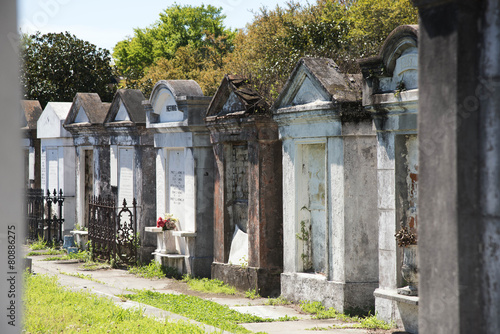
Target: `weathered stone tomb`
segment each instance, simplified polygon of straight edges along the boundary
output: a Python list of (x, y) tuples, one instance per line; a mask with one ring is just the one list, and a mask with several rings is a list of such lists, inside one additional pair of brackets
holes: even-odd
[(255, 289), (262, 295), (279, 295), (279, 280), (282, 267), (282, 213), (281, 146), (278, 138), (277, 125), (272, 119), (268, 105), (263, 98), (256, 93), (246, 79), (238, 76), (226, 75), (208, 108), (206, 120), (210, 133), (216, 160), (214, 211), (215, 226), (214, 245), (214, 262), (212, 266), (212, 278), (216, 278), (244, 290)]
[(153, 133), (146, 128), (146, 115), (142, 103), (146, 99), (140, 90), (124, 89), (119, 89), (115, 95), (103, 123), (109, 139), (110, 154), (109, 161), (111, 191), (118, 207), (122, 207), (125, 203), (128, 207), (132, 206), (134, 198), (137, 204), (137, 229), (140, 239), (140, 259), (146, 264), (151, 258), (151, 254), (157, 242), (153, 236), (142, 232), (146, 226), (151, 226), (155, 224), (156, 204), (156, 169), (155, 160), (156, 156), (153, 143)]
[[(394, 321), (408, 332), (418, 333), (418, 297), (398, 293), (397, 289), (410, 284), (401, 277), (404, 256), (408, 257), (417, 245), (398, 247), (395, 235), (403, 226), (413, 233), (417, 231), (418, 157), (417, 123), (418, 105), (418, 52), (417, 48), (418, 26), (400, 26), (389, 35), (382, 47), (379, 55), (359, 61), (364, 76), (363, 97), (363, 105), (373, 116), (377, 134), (378, 217), (379, 231), (379, 286), (375, 293), (376, 314), (382, 319), (388, 322)], [(417, 258), (410, 263), (417, 270)]]
[(73, 150), (76, 155), (74, 159), (76, 166), (76, 211), (77, 223), (81, 226), (88, 226), (88, 202), (91, 196), (112, 196), (110, 184), (110, 158), (109, 137), (103, 123), (110, 105), (109, 103), (103, 103), (97, 93), (77, 93), (74, 99), (64, 124), (64, 128), (72, 134), (73, 138)]
[[(156, 260), (164, 265), (177, 268), (180, 272), (198, 276), (209, 277), (213, 254), (213, 191), (214, 159), (208, 131), (203, 118), (211, 98), (204, 96), (199, 85), (193, 80), (161, 80), (154, 86), (149, 100), (144, 103), (147, 119), (147, 129), (154, 133), (154, 141), (156, 168), (156, 216), (145, 230), (158, 234), (158, 249), (153, 253)], [(163, 244), (161, 228), (153, 227), (158, 217), (164, 218), (166, 214), (170, 214), (179, 221), (172, 233), (173, 239), (168, 241), (169, 245)]]
[(75, 151), (71, 134), (62, 126), (70, 110), (72, 104), (69, 102), (49, 102), (40, 116), (37, 122), (37, 136), (40, 140), (41, 144), (41, 158), (40, 162), (41, 176), (41, 188), (45, 195), (49, 189), (52, 195), (54, 190), (62, 190), (65, 197), (63, 208), (63, 235), (69, 234), (75, 224), (75, 194), (76, 190), (75, 177)]
[(24, 173), (24, 186), (27, 188), (33, 188), (38, 189), (41, 187), (40, 180), (40, 140), (37, 136), (37, 122), (42, 112), (41, 106), (38, 100), (21, 100), (21, 114), (22, 120), (21, 129), (23, 133), (23, 137)]
[(279, 124), (279, 135), (282, 142), (283, 170), (283, 214), (284, 266), (281, 278), (281, 296), (293, 301), (308, 300), (318, 301), (341, 312), (353, 308), (370, 309), (374, 303), (373, 291), (378, 287), (378, 228), (376, 198), (376, 140), (370, 115), (361, 108), (361, 76), (343, 74), (331, 59), (321, 58), (302, 58), (296, 66), (274, 105), (274, 120)]

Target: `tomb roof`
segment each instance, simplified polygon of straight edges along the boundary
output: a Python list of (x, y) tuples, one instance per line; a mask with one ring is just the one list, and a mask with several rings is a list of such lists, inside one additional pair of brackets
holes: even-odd
[(43, 111), (40, 104), (38, 100), (21, 100), (21, 108), (25, 118), (26, 122), (27, 123), (23, 124), (27, 129), (36, 129), (37, 127), (37, 122), (39, 118)]
[(105, 119), (105, 123), (114, 122), (117, 114), (119, 112), (121, 103), (125, 106), (126, 111), (128, 114), (130, 121), (137, 124), (145, 124), (146, 120), (144, 109), (142, 103), (145, 99), (145, 98), (141, 91), (136, 89), (119, 89), (114, 96), (113, 101), (108, 109), (108, 113)]
[(176, 98), (182, 96), (204, 96), (201, 88), (196, 81), (192, 80), (160, 80), (154, 85), (151, 95), (151, 102), (153, 99), (156, 91), (159, 86), (166, 86), (172, 93)]
[(396, 60), (402, 55), (404, 51), (412, 47), (418, 47), (418, 34), (419, 30), (418, 25), (402, 25), (394, 29), (385, 40), (378, 55), (371, 57), (357, 60), (365, 77), (376, 76), (392, 76), (396, 64)]
[[(277, 99), (273, 107), (275, 109), (314, 102), (318, 100), (328, 102), (355, 102), (361, 100), (361, 86), (362, 78), (360, 74), (349, 74), (343, 73), (332, 59), (328, 58), (305, 57), (300, 59), (295, 67)], [(308, 91), (302, 91), (301, 89), (304, 83), (308, 84)], [(302, 97), (296, 98), (298, 94), (306, 94)]]
[(63, 128), (63, 124), (67, 117), (70, 111), (72, 104), (71, 102), (49, 102), (45, 107), (37, 122), (37, 138), (52, 138), (71, 137), (70, 133)]
[[(221, 116), (233, 114), (237, 115), (254, 113), (265, 114), (269, 112), (269, 105), (262, 96), (255, 91), (251, 85), (248, 79), (242, 76), (234, 75), (225, 75), (207, 110), (207, 117), (212, 116)], [(226, 106), (226, 102), (232, 102), (232, 106)]]
[(80, 110), (83, 110), (88, 121), (83, 123), (96, 124), (102, 124), (104, 121), (107, 114), (109, 108), (111, 104), (109, 103), (103, 103), (97, 93), (77, 93), (74, 98), (72, 106), (68, 116), (66, 120), (65, 125), (69, 125), (75, 122), (75, 120), (79, 114)]

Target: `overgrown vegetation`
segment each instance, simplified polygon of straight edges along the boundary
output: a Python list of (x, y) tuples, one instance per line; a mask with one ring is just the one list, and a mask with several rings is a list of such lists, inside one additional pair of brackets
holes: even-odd
[(167, 277), (179, 279), (181, 276), (179, 272), (174, 268), (161, 266), (160, 264), (153, 260), (148, 265), (144, 265), (132, 266), (128, 268), (129, 273), (142, 277), (150, 279), (159, 279)]
[(250, 333), (252, 332), (237, 324), (242, 323), (248, 323), (273, 321), (252, 315), (240, 313), (231, 309), (227, 306), (193, 296), (183, 295), (164, 294), (147, 290), (143, 290), (133, 295), (123, 295), (121, 297), (146, 304), (193, 319), (200, 322), (213, 326), (232, 333)]
[(347, 325), (338, 325), (330, 326), (330, 328), (356, 328), (379, 329), (390, 329), (394, 327), (393, 324), (389, 324), (379, 319), (375, 315), (371, 315), (370, 312), (366, 315), (354, 315), (339, 313), (333, 308), (326, 308), (319, 302), (301, 301), (300, 306), (301, 310), (307, 313), (312, 314), (314, 319), (334, 319), (351, 323)]
[(91, 256), (90, 252), (86, 251), (78, 251), (80, 252), (73, 253), (69, 253), (62, 256), (58, 256), (50, 257), (43, 259), (43, 261), (47, 261), (68, 260), (77, 260), (83, 262), (91, 262)]
[(43, 250), (49, 248), (49, 246), (47, 246), (47, 242), (41, 237), (39, 236), (37, 240), (32, 242), (29, 247), (32, 250)]
[(245, 297), (254, 300), (252, 299), (262, 298), (256, 289), (252, 289), (245, 292)]
[(42, 251), (43, 252), (37, 251), (33, 251), (28, 253), (27, 256), (33, 256), (50, 255), (61, 255), (66, 253), (62, 250), (60, 250), (52, 248), (49, 248)]
[(222, 281), (217, 279), (199, 278), (195, 278), (188, 275), (184, 275), (183, 279), (188, 285), (192, 290), (209, 293), (217, 293), (230, 295), (234, 295), (236, 292), (235, 288), (226, 284)]
[(161, 322), (149, 317), (145, 317), (140, 309), (123, 309), (115, 304), (109, 299), (97, 296), (88, 292), (73, 292), (58, 286), (56, 278), (45, 275), (26, 275), (23, 298), (24, 304), (24, 330), (29, 333), (94, 333), (98, 334), (105, 333), (197, 333), (204, 333), (204, 330), (197, 326), (181, 322), (177, 323)]

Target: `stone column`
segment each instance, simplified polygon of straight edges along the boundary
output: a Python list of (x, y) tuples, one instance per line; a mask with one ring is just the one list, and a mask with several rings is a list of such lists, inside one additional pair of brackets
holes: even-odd
[(500, 135), (500, 29), (498, 1), (460, 1), (414, 0), (420, 12), (419, 61), (419, 154), (420, 158), (419, 211), (420, 292), (419, 333), (500, 333), (500, 287), (497, 283), (500, 279)]

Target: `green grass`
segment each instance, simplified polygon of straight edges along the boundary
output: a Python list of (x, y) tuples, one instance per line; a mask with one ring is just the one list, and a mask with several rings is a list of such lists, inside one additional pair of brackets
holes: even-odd
[[(43, 261), (47, 261), (68, 260), (78, 260), (83, 262), (87, 262), (90, 261), (90, 253), (87, 251), (80, 251), (76, 253), (72, 253), (60, 256), (56, 256), (50, 257), (43, 259)], [(65, 253), (60, 253), (63, 254)]]
[(221, 281), (217, 279), (200, 278), (194, 278), (188, 275), (184, 275), (183, 279), (188, 285), (190, 289), (197, 291), (211, 293), (217, 293), (222, 294), (233, 295), (236, 293), (236, 289), (233, 287), (228, 285)]
[(61, 255), (66, 253), (62, 250), (58, 250), (53, 248), (49, 248), (49, 249), (42, 251), (44, 252), (33, 251), (28, 253), (27, 256), (32, 256), (49, 255)]
[(303, 311), (314, 315), (313, 318), (320, 319), (335, 319), (351, 323), (348, 325), (336, 325), (328, 327), (330, 328), (355, 328), (378, 329), (390, 329), (394, 327), (393, 324), (389, 324), (377, 318), (376, 316), (369, 313), (365, 316), (360, 316), (358, 315), (354, 316), (337, 312), (334, 308), (325, 308), (320, 302), (300, 301), (300, 307)]
[(64, 275), (81, 278), (81, 279), (85, 279), (91, 281), (98, 282), (96, 283), (106, 284), (103, 282), (93, 278), (90, 274), (75, 273), (71, 273), (63, 272), (61, 271), (60, 273)]
[(142, 277), (152, 279), (159, 279), (167, 277), (172, 278), (180, 278), (181, 276), (175, 268), (161, 266), (160, 264), (153, 260), (148, 265), (140, 266), (129, 267), (128, 269), (129, 273)]
[(55, 277), (44, 275), (26, 275), (25, 291), (23, 296), (24, 306), (24, 330), (29, 333), (125, 333), (204, 333), (204, 330), (197, 326), (185, 323), (168, 323), (157, 321), (149, 317), (145, 317), (141, 310), (135, 309), (123, 309), (106, 298), (97, 296), (88, 292), (73, 292), (59, 286)]
[(270, 320), (252, 315), (240, 313), (229, 308), (228, 306), (222, 305), (193, 296), (185, 295), (164, 294), (145, 290), (143, 290), (133, 295), (127, 295), (121, 296), (131, 300), (149, 305), (190, 318), (203, 323), (234, 333), (250, 333), (252, 332), (237, 324), (244, 323), (265, 322)]

